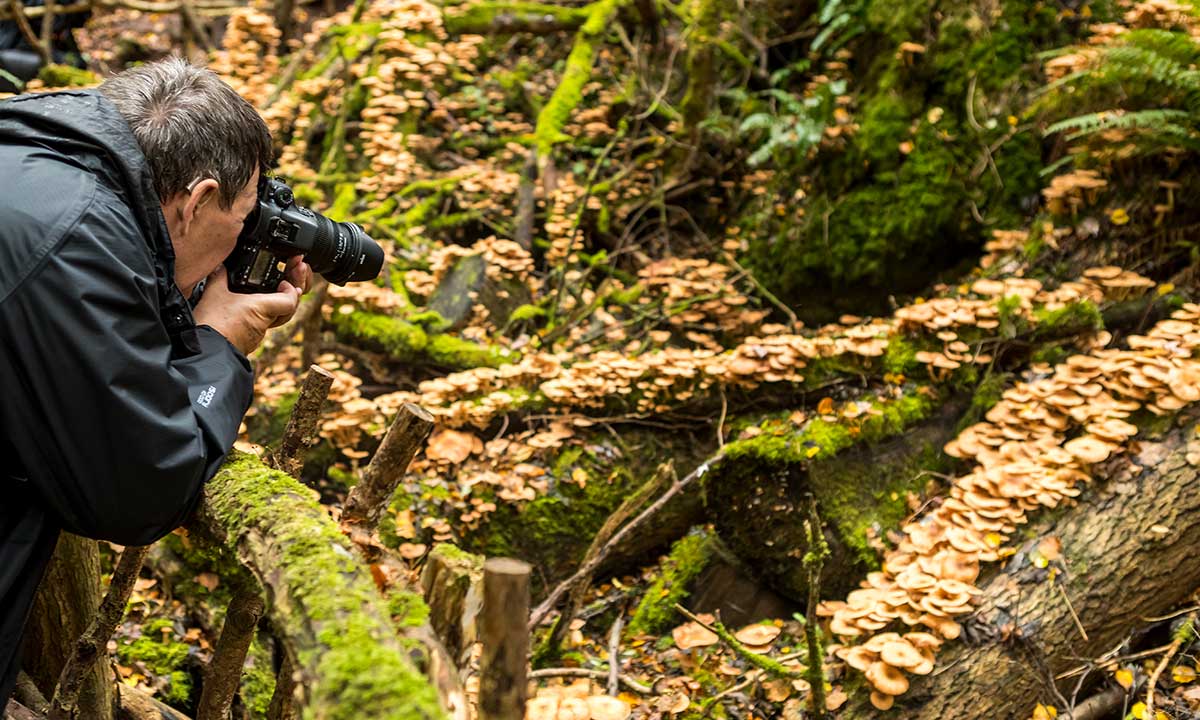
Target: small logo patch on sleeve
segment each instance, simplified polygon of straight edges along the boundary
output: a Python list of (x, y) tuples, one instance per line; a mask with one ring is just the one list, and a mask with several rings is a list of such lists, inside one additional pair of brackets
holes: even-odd
[(216, 393), (216, 387), (211, 385), (200, 393), (197, 399), (197, 403), (204, 407), (208, 407)]

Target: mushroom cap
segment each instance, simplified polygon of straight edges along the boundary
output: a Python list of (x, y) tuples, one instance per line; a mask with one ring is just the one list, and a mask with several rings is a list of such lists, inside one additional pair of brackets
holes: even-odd
[(885, 644), (880, 653), (880, 660), (896, 667), (907, 669), (922, 664), (923, 658), (919, 651), (906, 641), (902, 639)]
[(872, 663), (879, 659), (878, 654), (867, 649), (861, 646), (856, 646), (849, 649), (844, 658), (847, 665), (857, 670), (864, 672), (869, 668)]
[(875, 689), (890, 695), (899, 695), (907, 691), (909, 687), (909, 682), (902, 671), (898, 668), (881, 661), (877, 661), (868, 668), (865, 674), (867, 679)]
[(908, 643), (918, 650), (929, 649), (937, 649), (943, 642), (934, 635), (929, 633), (917, 631), (915, 632), (906, 633), (903, 637)]
[(597, 695), (587, 697), (586, 702), (592, 720), (624, 720), (630, 713), (630, 705), (619, 698), (603, 695)]
[(894, 701), (894, 696), (874, 690), (870, 694), (870, 702), (876, 709), (883, 710), (888, 710), (893, 707)]
[(1108, 458), (1112, 450), (1112, 446), (1091, 435), (1084, 435), (1066, 442), (1062, 447), (1082, 462), (1089, 464), (1100, 462)]

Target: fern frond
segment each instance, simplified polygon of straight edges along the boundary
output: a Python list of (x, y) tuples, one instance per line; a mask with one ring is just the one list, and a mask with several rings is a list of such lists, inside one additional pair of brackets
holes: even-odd
[(1067, 138), (1073, 140), (1102, 130), (1115, 129), (1142, 129), (1151, 131), (1191, 120), (1191, 114), (1183, 110), (1154, 109), (1133, 112), (1109, 111), (1086, 114), (1066, 119), (1050, 125), (1046, 130), (1046, 135), (1069, 130), (1076, 131)]

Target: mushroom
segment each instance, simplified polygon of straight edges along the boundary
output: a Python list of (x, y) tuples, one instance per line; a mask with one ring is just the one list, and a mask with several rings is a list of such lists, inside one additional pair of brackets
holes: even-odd
[(894, 703), (894, 696), (874, 690), (870, 692), (870, 703), (877, 709), (884, 711), (891, 709)]
[(1092, 464), (1100, 462), (1108, 458), (1113, 448), (1108, 444), (1091, 435), (1084, 435), (1066, 442), (1063, 447), (1075, 457), (1086, 464)]
[(900, 669), (882, 661), (875, 661), (868, 669), (865, 674), (867, 679), (876, 690), (893, 696), (902, 694), (909, 689), (909, 681)]
[(902, 638), (884, 645), (880, 653), (880, 659), (884, 662), (899, 668), (908, 669), (922, 664), (924, 660), (919, 651)]

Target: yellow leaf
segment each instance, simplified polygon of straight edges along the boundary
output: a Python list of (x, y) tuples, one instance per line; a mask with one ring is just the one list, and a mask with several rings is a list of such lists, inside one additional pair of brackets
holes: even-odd
[(1142, 702), (1138, 702), (1133, 705), (1129, 713), (1137, 720), (1146, 720), (1146, 705)]
[(1012, 114), (1007, 117), (1007, 121), (1010, 126), (1016, 126), (1018, 122), (1018, 118)]
[(1113, 224), (1118, 226), (1126, 224), (1129, 222), (1130, 218), (1126, 210), (1119, 208), (1114, 210), (1110, 214), (1110, 220)]
[(1173, 680), (1177, 683), (1189, 683), (1195, 681), (1197, 674), (1193, 668), (1181, 665), (1174, 668), (1172, 674)]
[(1155, 720), (1169, 720), (1169, 717), (1162, 711), (1155, 711)]
[(1172, 292), (1175, 288), (1174, 284), (1168, 282), (1159, 284), (1156, 289), (1157, 295), (1161, 296)]
[(819, 414), (826, 415), (832, 413), (834, 408), (834, 400), (830, 397), (823, 397), (819, 403), (817, 410)]
[(588, 477), (586, 471), (581, 468), (575, 468), (571, 474), (571, 479), (582, 488), (586, 485)]
[(819, 454), (820, 450), (819, 446), (814, 446), (807, 449), (806, 454), (806, 458), (812, 458)]
[(1003, 542), (1003, 536), (995, 532), (989, 532), (985, 537), (985, 541), (988, 546), (992, 548), (998, 548)]
[(1115, 678), (1118, 684), (1126, 690), (1128, 690), (1132, 687), (1134, 678), (1132, 672), (1127, 669), (1120, 669), (1115, 674)]

